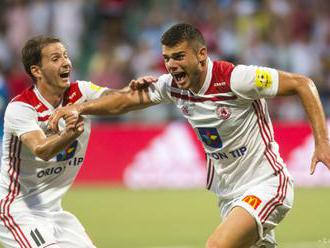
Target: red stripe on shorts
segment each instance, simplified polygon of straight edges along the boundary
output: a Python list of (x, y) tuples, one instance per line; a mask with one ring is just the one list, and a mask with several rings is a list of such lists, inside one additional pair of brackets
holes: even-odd
[(287, 193), (288, 183), (289, 177), (285, 175), (283, 171), (281, 171), (280, 174), (282, 174), (284, 178), (284, 183), (281, 191), (281, 195), (278, 195), (280, 196), (276, 198), (276, 201), (273, 201), (271, 205), (269, 206), (267, 210), (263, 211), (265, 212), (261, 217), (261, 222), (264, 223), (266, 223), (265, 222), (271, 214), (276, 208), (277, 207), (283, 205), (283, 202), (285, 198)]

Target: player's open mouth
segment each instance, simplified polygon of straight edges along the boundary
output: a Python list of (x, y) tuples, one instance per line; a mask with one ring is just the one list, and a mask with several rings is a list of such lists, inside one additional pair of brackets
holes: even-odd
[(185, 72), (181, 72), (179, 73), (173, 74), (174, 79), (175, 77), (176, 82), (180, 84), (181, 83), (183, 83), (184, 79), (185, 79), (187, 74)]
[(70, 72), (68, 71), (69, 72), (64, 72), (60, 73), (60, 77), (65, 80), (69, 80)]

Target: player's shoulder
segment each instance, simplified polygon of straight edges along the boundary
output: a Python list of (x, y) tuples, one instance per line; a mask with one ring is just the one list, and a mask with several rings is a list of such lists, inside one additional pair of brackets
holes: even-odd
[(23, 91), (19, 94), (14, 97), (10, 102), (20, 102), (29, 103), (33, 102), (36, 97), (36, 96), (33, 90), (34, 87), (32, 86)]
[(231, 92), (230, 80), (232, 72), (235, 67), (236, 66), (232, 63), (227, 61), (221, 60), (217, 60), (219, 61), (213, 61), (212, 73), (210, 85), (206, 93), (206, 94), (225, 93)]
[(81, 97), (82, 99), (84, 88), (85, 90), (85, 85), (90, 84), (91, 83), (87, 81), (77, 80), (78, 81), (71, 82), (69, 87), (65, 92), (64, 94), (63, 105), (72, 104), (76, 103)]
[(230, 74), (233, 69), (234, 69), (235, 65), (232, 63), (228, 61), (222, 60), (215, 60), (217, 61), (213, 61), (213, 72), (215, 72), (225, 74)]
[(35, 109), (36, 112), (43, 112), (47, 110), (48, 109), (37, 96), (34, 90), (34, 86), (31, 86), (23, 91), (18, 95), (13, 98), (9, 103), (7, 107), (7, 109), (13, 106), (22, 106), (29, 107)]

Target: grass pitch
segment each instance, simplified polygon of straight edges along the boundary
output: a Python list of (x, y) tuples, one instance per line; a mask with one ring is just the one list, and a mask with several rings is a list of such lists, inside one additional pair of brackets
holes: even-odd
[[(164, 190), (133, 191), (119, 188), (99, 187), (80, 187), (72, 188), (65, 198), (63, 207), (76, 215), (86, 228), (89, 234), (98, 248), (203, 248), (207, 238), (220, 221), (216, 197), (211, 193), (204, 190), (182, 190), (178, 191)], [(296, 189), (294, 208), (277, 229), (277, 238), (280, 248), (330, 248), (330, 188), (319, 188), (317, 189)]]

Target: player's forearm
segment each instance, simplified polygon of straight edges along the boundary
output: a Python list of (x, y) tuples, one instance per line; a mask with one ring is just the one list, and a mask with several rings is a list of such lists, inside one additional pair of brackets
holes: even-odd
[(148, 106), (153, 105), (152, 104), (146, 91), (140, 90), (141, 91), (125, 89), (126, 90), (111, 91), (106, 94), (98, 99), (90, 101), (77, 105), (77, 109), (79, 114), (84, 115), (117, 115), (125, 113), (134, 110), (144, 108)]
[(54, 157), (55, 156), (73, 142), (79, 135), (71, 133), (65, 132), (64, 132), (60, 134), (55, 134), (50, 136), (39, 142), (32, 150), (33, 154), (42, 159), (46, 161), (47, 161)]
[(328, 131), (326, 122), (326, 118), (324, 112), (320, 99), (317, 89), (315, 85), (311, 79), (304, 77), (299, 84), (297, 88), (297, 93), (301, 100), (303, 104), (305, 110), (311, 123), (316, 144), (318, 144), (325, 141), (328, 142)]

